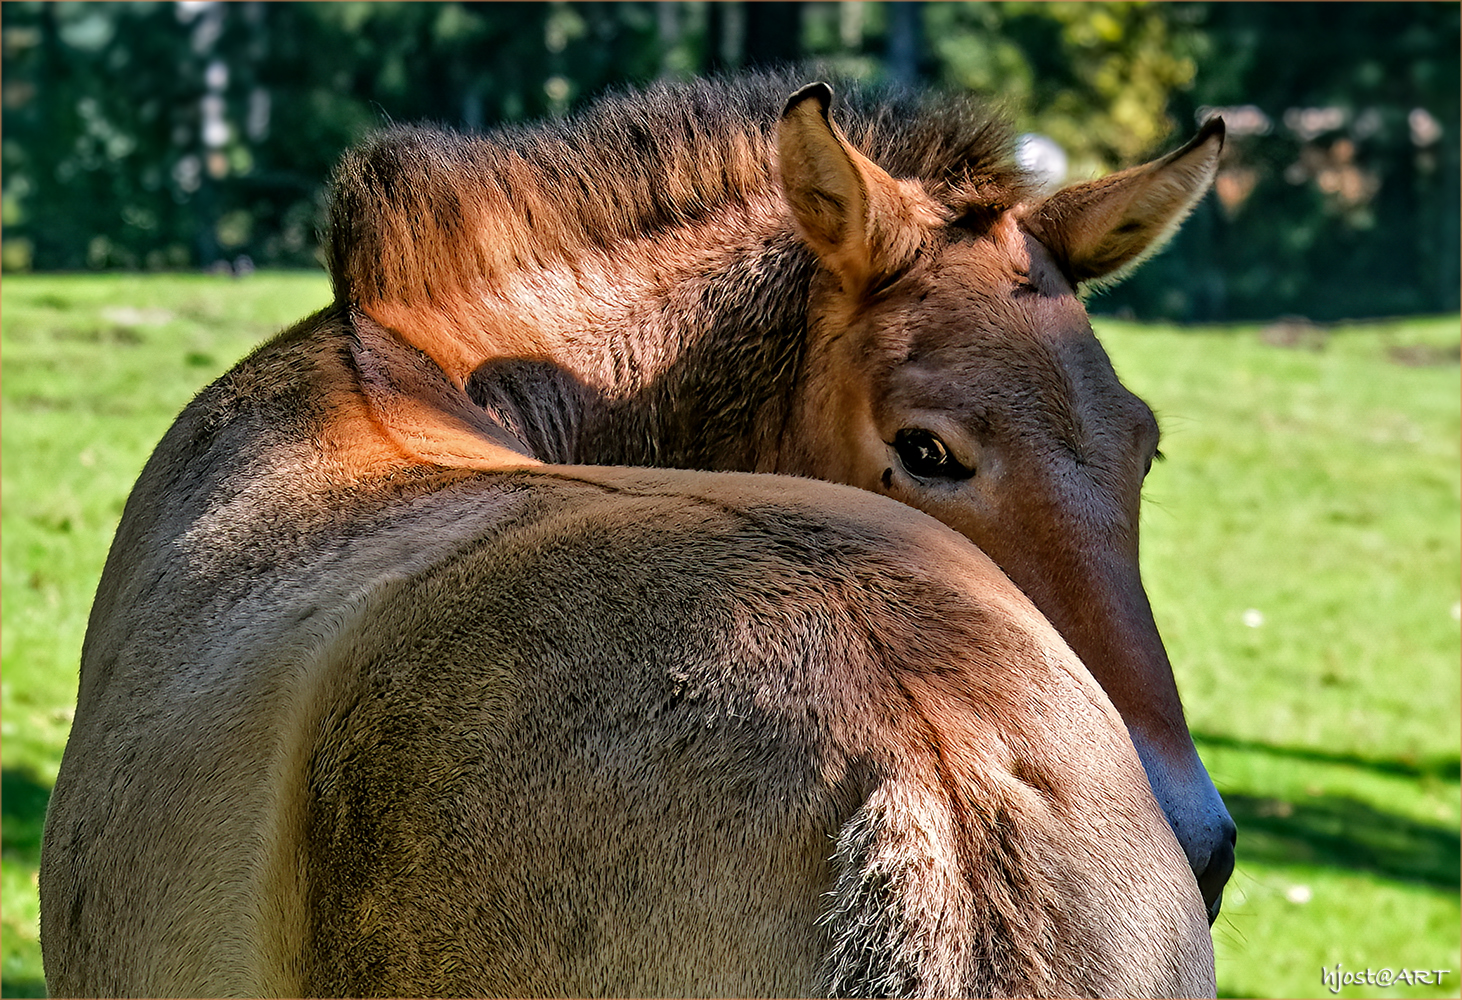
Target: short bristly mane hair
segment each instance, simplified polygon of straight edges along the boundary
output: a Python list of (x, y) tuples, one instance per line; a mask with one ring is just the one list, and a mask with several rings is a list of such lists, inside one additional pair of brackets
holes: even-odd
[[(345, 157), (333, 178), (327, 254), (334, 289), (339, 300), (428, 302), (498, 282), (524, 269), (557, 265), (674, 227), (690, 225), (775, 190), (775, 127), (786, 98), (807, 79), (784, 73), (656, 85), (644, 91), (614, 93), (563, 119), (497, 129), (480, 136), (413, 127), (387, 129)], [(1013, 162), (1010, 129), (1002, 118), (968, 96), (919, 93), (840, 82), (831, 114), (855, 146), (895, 177), (916, 179), (956, 217), (999, 212), (1027, 195), (1027, 180)]]

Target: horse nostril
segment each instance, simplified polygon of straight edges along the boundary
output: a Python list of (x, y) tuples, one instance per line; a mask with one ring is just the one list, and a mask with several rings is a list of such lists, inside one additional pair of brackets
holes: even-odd
[(1210, 926), (1215, 920), (1220, 910), (1223, 890), (1233, 871), (1235, 860), (1236, 828), (1230, 823), (1227, 831), (1227, 836), (1223, 837), (1210, 855), (1206, 867), (1197, 877), (1201, 894), (1207, 908)]

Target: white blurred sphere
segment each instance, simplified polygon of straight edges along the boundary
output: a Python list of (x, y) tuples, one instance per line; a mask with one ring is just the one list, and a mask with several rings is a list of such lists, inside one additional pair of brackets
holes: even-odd
[(1017, 141), (1015, 155), (1018, 165), (1031, 174), (1043, 189), (1050, 190), (1058, 186), (1065, 180), (1068, 168), (1068, 158), (1063, 149), (1050, 137), (1036, 133), (1025, 133)]

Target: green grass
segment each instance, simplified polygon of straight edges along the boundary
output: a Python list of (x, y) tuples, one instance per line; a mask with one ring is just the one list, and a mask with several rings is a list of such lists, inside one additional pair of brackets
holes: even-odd
[[(1157, 409), (1168, 457), (1150, 476), (1144, 516), (1144, 571), (1200, 749), (1240, 826), (1239, 864), (1215, 932), (1222, 994), (1271, 997), (1327, 995), (1319, 969), (1449, 968), (1443, 986), (1345, 987), (1341, 996), (1457, 996), (1462, 973), (1459, 951), (1459, 369), (1454, 362), (1412, 368), (1393, 358), (1442, 360), (1458, 343), (1459, 321), (1452, 316), (1334, 330), (1321, 349), (1272, 347), (1258, 327), (1184, 331), (1099, 320), (1098, 328), (1124, 380)], [(3, 736), (0, 989), (8, 996), (43, 990), (36, 927), (35, 873), (43, 811), (68, 729), (86, 613), (123, 501), (148, 452), (192, 393), (272, 332), (326, 303), (329, 292), (321, 275), (268, 275), (238, 281), (200, 277), (8, 277), (3, 294), (3, 505), (0, 509), (0, 732)]]
[(75, 699), (80, 648), (93, 593), (127, 495), (154, 445), (192, 395), (267, 336), (330, 301), (324, 276), (314, 273), (258, 276), (241, 281), (211, 277), (7, 277), (0, 289), (0, 353), (5, 368), (0, 395), (0, 679), (0, 741), (3, 745), (3, 848), (0, 852), (0, 995), (44, 995), (37, 926), (36, 872), (44, 807), (64, 749)]
[(1444, 361), (1459, 342), (1459, 321), (1452, 317), (1341, 328), (1296, 349), (1275, 347), (1258, 327), (1175, 332), (1101, 320), (1096, 325), (1122, 377), (1159, 413), (1168, 460), (1155, 467), (1145, 490), (1143, 557), (1145, 578), (1201, 753), (1239, 826), (1238, 867), (1215, 932), (1221, 993), (1232, 996), (1326, 996), (1319, 967), (1450, 969), (1441, 986), (1345, 987), (1343, 996), (1457, 996), (1459, 983), (1459, 648), (1459, 368), (1452, 362), (1412, 368), (1396, 359)]

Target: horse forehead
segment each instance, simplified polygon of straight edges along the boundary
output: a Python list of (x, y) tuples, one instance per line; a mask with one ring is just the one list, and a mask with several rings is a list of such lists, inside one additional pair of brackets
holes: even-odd
[(904, 335), (895, 359), (963, 370), (960, 374), (978, 379), (982, 371), (992, 380), (1003, 379), (1013, 370), (1028, 378), (1041, 379), (1048, 375), (1074, 379), (1091, 389), (1120, 388), (1110, 361), (1094, 335), (1084, 306), (1037, 246), (1029, 249), (1021, 242), (981, 239), (957, 242), (938, 255), (917, 289), (910, 293), (903, 322), (896, 325)]
[(1038, 244), (1031, 252), (1011, 241), (978, 239), (958, 242), (936, 256), (886, 329), (893, 335), (884, 343), (882, 376), (874, 376), (875, 409), (942, 409), (1043, 434), (1054, 429), (1061, 437), (1085, 439), (1093, 428), (1145, 424), (1151, 411), (1120, 382), (1079, 301), (1062, 278), (1044, 272), (1045, 259)]

